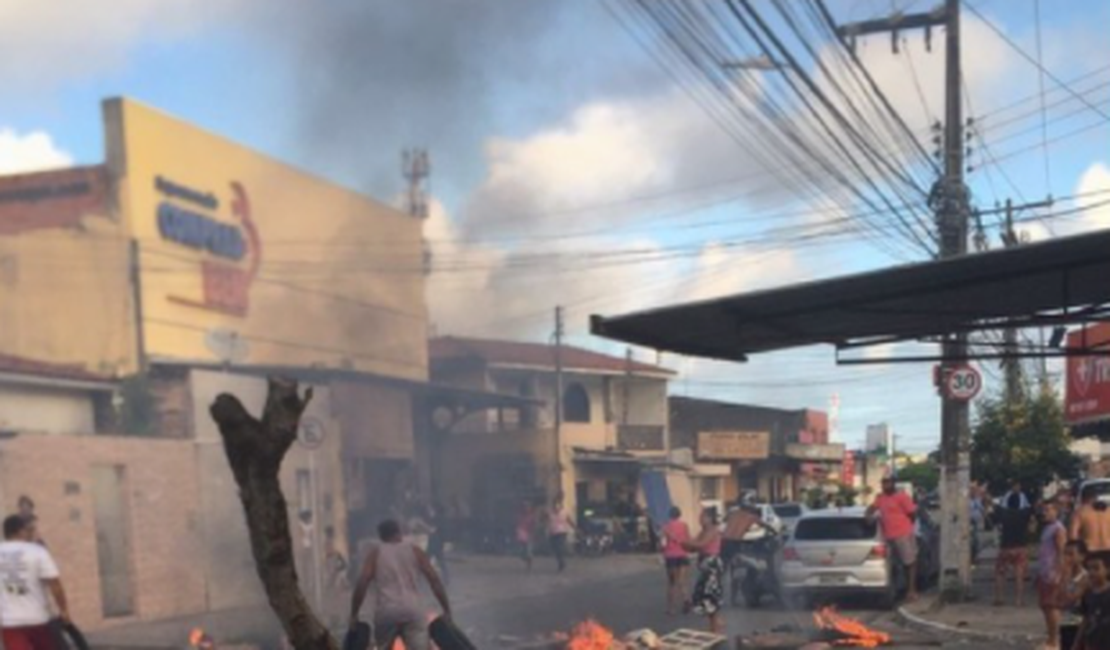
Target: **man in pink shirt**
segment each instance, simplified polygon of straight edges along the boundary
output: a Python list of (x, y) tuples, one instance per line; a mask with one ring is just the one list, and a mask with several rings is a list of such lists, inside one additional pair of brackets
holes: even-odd
[(914, 520), (916, 516), (916, 506), (912, 499), (904, 492), (897, 490), (893, 476), (882, 480), (882, 491), (867, 510), (867, 517), (874, 517), (877, 513), (884, 537), (897, 554), (906, 572), (906, 580), (908, 585), (907, 600), (911, 602), (918, 599), (915, 568), (918, 552), (914, 530)]

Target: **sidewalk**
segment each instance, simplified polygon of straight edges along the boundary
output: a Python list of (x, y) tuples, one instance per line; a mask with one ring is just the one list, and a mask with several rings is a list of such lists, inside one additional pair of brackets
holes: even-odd
[(1012, 573), (1004, 587), (1004, 604), (998, 607), (993, 604), (994, 567), (998, 549), (990, 548), (983, 551), (973, 572), (972, 601), (949, 605), (941, 603), (939, 593), (933, 592), (923, 595), (918, 602), (902, 606), (898, 612), (902, 622), (911, 628), (952, 637), (1026, 644), (1044, 641), (1045, 631), (1042, 613), (1037, 604), (1037, 592), (1032, 576), (1035, 576), (1035, 562), (1031, 561), (1027, 574), (1023, 607), (1014, 605), (1015, 595)]

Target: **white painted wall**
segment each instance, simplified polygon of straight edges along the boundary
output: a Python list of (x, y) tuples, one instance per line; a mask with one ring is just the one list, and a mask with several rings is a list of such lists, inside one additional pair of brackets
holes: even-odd
[(95, 432), (94, 409), (92, 395), (84, 391), (49, 388), (6, 385), (0, 384), (0, 429), (52, 434), (90, 435)]

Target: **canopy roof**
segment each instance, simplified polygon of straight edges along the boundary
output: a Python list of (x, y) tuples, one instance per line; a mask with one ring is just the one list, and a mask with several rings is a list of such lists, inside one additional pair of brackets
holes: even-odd
[(1097, 320), (1110, 313), (1110, 230), (990, 252), (911, 265), (613, 317), (592, 316), (591, 329), (594, 334), (663, 351), (725, 360), (744, 361), (751, 354), (816, 344), (830, 344), (842, 348), (896, 341), (929, 340), (953, 333), (1016, 327), (1064, 324)]

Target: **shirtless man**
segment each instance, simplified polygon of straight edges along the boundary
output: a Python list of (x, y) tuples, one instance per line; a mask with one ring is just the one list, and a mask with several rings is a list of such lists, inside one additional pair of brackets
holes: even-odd
[(1083, 503), (1072, 517), (1069, 533), (1070, 539), (1083, 541), (1086, 545), (1090, 554), (1105, 551), (1110, 551), (1110, 507), (1098, 500), (1097, 495), (1092, 491), (1088, 491), (1083, 498)]

